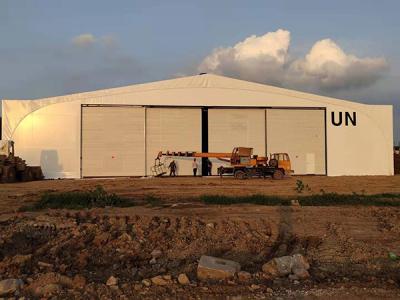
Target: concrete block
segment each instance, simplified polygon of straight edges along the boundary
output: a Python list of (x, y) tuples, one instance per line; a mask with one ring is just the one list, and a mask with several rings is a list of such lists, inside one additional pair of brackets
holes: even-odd
[(239, 263), (229, 260), (208, 256), (203, 255), (200, 259), (197, 270), (197, 276), (199, 280), (222, 280), (226, 279), (233, 278), (237, 272), (239, 272), (241, 267)]

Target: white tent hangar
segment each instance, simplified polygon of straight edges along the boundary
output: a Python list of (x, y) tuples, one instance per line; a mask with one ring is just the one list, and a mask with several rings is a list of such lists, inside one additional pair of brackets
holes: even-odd
[[(234, 146), (254, 147), (254, 154), (264, 155), (275, 152), (289, 152), (295, 174), (319, 174), (332, 176), (345, 175), (393, 175), (393, 132), (392, 105), (368, 105), (325, 97), (208, 74), (156, 82), (36, 100), (2, 100), (3, 117), (2, 138), (15, 140), (16, 153), (32, 165), (41, 164), (46, 178), (70, 178), (116, 176), (136, 176), (151, 175), (150, 169), (159, 150), (188, 151), (230, 152)], [(191, 173), (191, 160), (178, 158), (178, 175), (187, 175)]]

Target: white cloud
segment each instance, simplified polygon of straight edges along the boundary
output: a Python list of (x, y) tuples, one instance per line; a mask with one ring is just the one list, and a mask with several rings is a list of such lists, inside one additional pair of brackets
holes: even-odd
[(326, 39), (316, 42), (304, 58), (290, 58), (289, 50), (290, 42), (290, 32), (280, 29), (275, 32), (271, 32), (259, 37), (253, 35), (231, 47), (221, 48), (216, 49), (202, 61), (198, 68), (200, 72), (211, 72), (264, 83), (311, 90), (337, 90), (355, 87), (362, 87), (369, 86), (378, 80), (389, 66), (384, 58), (359, 58), (351, 54), (347, 54), (332, 40)]
[(87, 47), (93, 45), (96, 41), (96, 40), (95, 36), (89, 33), (85, 33), (87, 34), (82, 34), (77, 36), (72, 39), (72, 43), (76, 46), (81, 47)]
[(117, 41), (115, 37), (111, 35), (106, 35), (98, 37), (94, 36), (94, 35), (89, 33), (85, 33), (77, 36), (72, 39), (72, 42), (74, 46), (81, 48), (85, 48), (90, 47), (95, 45), (99, 45), (103, 46), (107, 48), (113, 48), (117, 45)]

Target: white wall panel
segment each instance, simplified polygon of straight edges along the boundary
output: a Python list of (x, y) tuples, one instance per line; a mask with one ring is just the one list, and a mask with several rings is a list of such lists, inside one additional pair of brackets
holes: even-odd
[(56, 105), (50, 105), (39, 109), (26, 116), (19, 124), (14, 133), (12, 138), (15, 143), (16, 154), (24, 159), (30, 165), (40, 165), (46, 178), (80, 178), (80, 172), (80, 103), (61, 103)]
[(291, 160), (292, 168), (296, 174), (325, 174), (325, 135), (324, 110), (288, 109), (267, 109), (267, 149), (268, 153), (281, 152), (285, 152), (289, 154)]
[[(147, 175), (152, 175), (150, 170), (159, 151), (201, 151), (201, 110), (197, 108), (146, 108), (146, 154), (147, 168), (146, 166)], [(174, 158), (177, 165), (177, 175), (192, 175), (192, 158)], [(167, 165), (171, 159), (164, 159)], [(199, 164), (198, 175), (202, 166)]]
[(114, 107), (82, 107), (82, 177), (113, 176), (143, 176), (145, 172), (144, 129), (145, 112), (144, 108), (124, 106)]

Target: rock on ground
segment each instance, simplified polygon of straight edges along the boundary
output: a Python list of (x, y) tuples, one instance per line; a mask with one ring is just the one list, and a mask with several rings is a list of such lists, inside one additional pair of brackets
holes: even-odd
[(151, 277), (151, 282), (155, 285), (161, 286), (168, 285), (168, 280), (165, 279), (161, 276), (156, 276), (152, 278)]
[(0, 296), (3, 296), (15, 293), (18, 290), (23, 286), (23, 281), (19, 279), (6, 279), (1, 281), (0, 282)]
[(239, 263), (229, 260), (208, 256), (203, 255), (200, 259), (197, 270), (197, 276), (199, 280), (221, 280), (233, 278), (236, 274), (236, 273), (240, 271), (241, 267)]
[(286, 256), (275, 258), (264, 264), (262, 267), (263, 272), (270, 275), (274, 277), (283, 277), (289, 275), (294, 275), (299, 279), (305, 279), (309, 277), (308, 269), (311, 267), (303, 255), (299, 254), (295, 254), (292, 256)]
[(55, 295), (60, 293), (62, 289), (61, 285), (52, 283), (46, 285), (37, 287), (34, 292), (36, 296), (41, 297), (46, 296)]
[(112, 276), (110, 277), (109, 277), (106, 283), (107, 286), (113, 286), (118, 284), (118, 279), (116, 277)]
[(239, 273), (238, 271), (238, 280), (241, 282), (245, 282), (250, 281), (252, 276), (251, 275), (249, 272), (244, 271), (240, 271)]
[(186, 274), (182, 273), (183, 274), (179, 274), (178, 278), (176, 279), (178, 279), (178, 283), (182, 285), (186, 285), (190, 284), (190, 281)]

